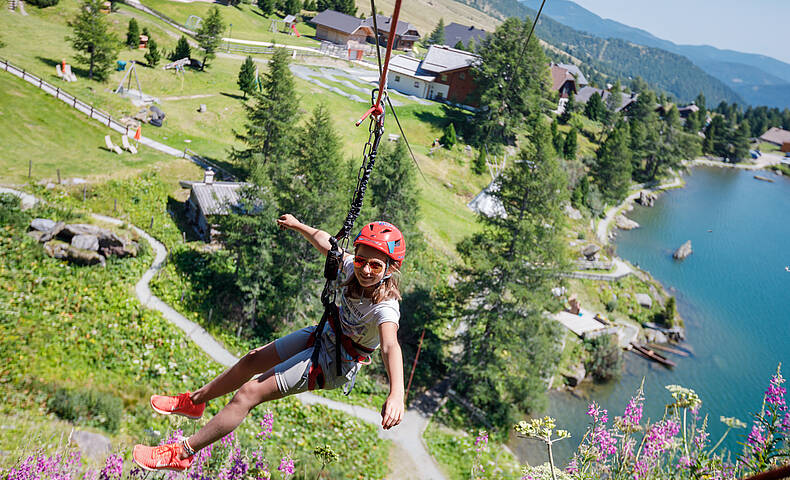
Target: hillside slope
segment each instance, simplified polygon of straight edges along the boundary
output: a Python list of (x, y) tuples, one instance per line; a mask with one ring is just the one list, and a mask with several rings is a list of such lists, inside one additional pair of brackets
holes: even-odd
[[(651, 47), (658, 48), (684, 56), (707, 73), (718, 79), (735, 91), (749, 104), (774, 106), (782, 108), (790, 106), (790, 64), (762, 55), (726, 50), (704, 45), (699, 46), (681, 45), (659, 38), (644, 30), (601, 17), (569, 0), (553, 0), (545, 5), (544, 14), (568, 27), (588, 33), (604, 39), (615, 38)], [(540, 0), (522, 0), (523, 4), (531, 8), (539, 8)]]

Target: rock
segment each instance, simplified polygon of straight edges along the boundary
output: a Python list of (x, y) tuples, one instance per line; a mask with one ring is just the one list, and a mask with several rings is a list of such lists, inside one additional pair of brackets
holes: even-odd
[(652, 306), (652, 299), (649, 294), (643, 293), (637, 293), (635, 296), (637, 303), (642, 306), (646, 308), (651, 308)]
[(60, 234), (60, 232), (64, 229), (66, 224), (63, 222), (57, 222), (52, 228), (45, 232), (46, 233), (40, 237), (39, 242), (47, 242), (51, 240)]
[(640, 205), (647, 207), (653, 207), (656, 198), (655, 194), (645, 191), (641, 191), (638, 199), (637, 200)]
[(666, 335), (660, 331), (655, 331), (655, 335), (654, 338), (653, 343), (662, 344), (668, 343), (668, 340)]
[(30, 228), (39, 231), (46, 232), (50, 230), (55, 226), (56, 222), (52, 220), (44, 218), (36, 218), (31, 221)]
[(78, 248), (69, 245), (66, 250), (67, 258), (68, 261), (81, 265), (93, 265), (100, 264), (104, 266), (106, 262), (105, 257), (96, 252)]
[(581, 212), (569, 204), (565, 206), (564, 211), (566, 215), (569, 218), (573, 220), (581, 220), (582, 216)]
[(26, 233), (33, 238), (38, 242), (42, 241), (40, 240), (45, 234), (46, 236), (46, 232), (37, 230), (32, 230)]
[(566, 381), (566, 384), (572, 387), (576, 387), (578, 385), (583, 381), (586, 376), (586, 370), (582, 362), (578, 364), (573, 366), (570, 370), (565, 372), (562, 374)]
[(600, 250), (600, 246), (593, 244), (589, 244), (582, 248), (581, 253), (589, 260), (595, 260), (597, 255)]
[(688, 240), (674, 252), (673, 257), (678, 260), (683, 260), (693, 253), (692, 247), (691, 240)]
[(630, 230), (635, 229), (641, 227), (638, 223), (625, 217), (625, 216), (621, 214), (616, 216), (615, 221), (617, 228), (624, 230)]
[(71, 436), (71, 440), (77, 445), (79, 450), (84, 456), (88, 457), (97, 462), (103, 462), (107, 456), (111, 453), (112, 445), (110, 439), (100, 434), (85, 431), (75, 430)]
[(95, 225), (89, 224), (68, 224), (63, 228), (62, 236), (65, 236), (64, 240), (70, 240), (73, 236), (80, 235), (90, 235), (99, 236), (103, 230), (101, 228)]
[(49, 190), (52, 189), (53, 189), (57, 186), (53, 183), (51, 182), (47, 182), (45, 186), (45, 189)]
[(130, 242), (126, 244), (119, 246), (109, 246), (100, 248), (100, 252), (106, 257), (113, 255), (123, 258), (128, 257), (136, 257), (138, 253), (138, 246), (135, 242)]
[(99, 251), (99, 240), (97, 236), (91, 235), (74, 235), (71, 239), (71, 245), (76, 248), (88, 250), (93, 251)]
[(58, 240), (52, 240), (45, 243), (44, 246), (45, 253), (51, 257), (59, 259), (67, 259), (67, 249), (70, 245), (66, 243)]

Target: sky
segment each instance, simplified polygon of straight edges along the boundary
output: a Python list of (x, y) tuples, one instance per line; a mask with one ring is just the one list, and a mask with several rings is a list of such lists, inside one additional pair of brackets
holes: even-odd
[(699, 45), (706, 44), (721, 48), (750, 53), (760, 53), (790, 63), (790, 0), (572, 0), (576, 3), (602, 17), (646, 30), (656, 36), (678, 44)]

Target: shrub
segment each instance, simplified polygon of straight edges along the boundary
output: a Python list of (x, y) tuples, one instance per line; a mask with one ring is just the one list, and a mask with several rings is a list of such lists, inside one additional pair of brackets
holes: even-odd
[(126, 34), (126, 45), (130, 48), (134, 49), (138, 48), (140, 40), (139, 38), (140, 34), (139, 26), (136, 20), (133, 18), (129, 20), (127, 33)]
[(619, 347), (616, 336), (612, 335), (602, 335), (590, 340), (585, 340), (584, 344), (588, 354), (588, 359), (585, 366), (588, 371), (596, 382), (606, 382), (618, 377), (622, 369), (622, 352)]
[(120, 424), (123, 407), (121, 399), (111, 394), (94, 390), (71, 390), (64, 388), (59, 388), (47, 403), (48, 409), (62, 419), (75, 423), (81, 423), (102, 428), (112, 433), (116, 433)]
[(452, 149), (457, 142), (457, 137), (454, 125), (451, 123), (444, 128), (443, 135), (440, 140), (440, 141), (444, 147), (448, 149)]
[(190, 58), (191, 54), (191, 48), (186, 37), (182, 35), (179, 39), (177, 43), (174, 51), (168, 56), (171, 61), (176, 61), (185, 58)]
[(148, 49), (144, 56), (145, 59), (149, 67), (155, 67), (160, 62), (161, 56), (157, 44), (153, 38), (150, 38), (148, 42)]
[(28, 215), (21, 210), (21, 200), (13, 194), (0, 194), (0, 225), (8, 225), (19, 228), (23, 227), (30, 219)]
[(615, 311), (618, 305), (618, 300), (615, 298), (613, 298), (607, 302), (605, 306), (605, 307), (608, 312), (612, 312)]

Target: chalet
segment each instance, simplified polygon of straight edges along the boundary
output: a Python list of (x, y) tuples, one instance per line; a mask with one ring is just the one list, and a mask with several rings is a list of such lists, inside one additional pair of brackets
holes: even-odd
[(582, 72), (577, 66), (570, 64), (559, 64), (551, 63), (550, 68), (552, 80), (552, 90), (558, 92), (561, 98), (568, 98), (572, 91), (575, 95), (582, 88), (587, 86), (588, 82)]
[(759, 140), (779, 146), (782, 152), (790, 152), (790, 132), (777, 127), (772, 127), (761, 136)]
[[(395, 35), (393, 48), (400, 50), (411, 50), (416, 42), (420, 40), (420, 35), (416, 28), (408, 22), (398, 21), (397, 27), (395, 31)], [(383, 15), (376, 15), (376, 27), (379, 33), (379, 45), (386, 46), (392, 25), (391, 18)], [(368, 17), (360, 23), (369, 28), (371, 32), (373, 31), (374, 27), (373, 17)], [(375, 42), (374, 34), (370, 33), (368, 41)]]
[(205, 242), (215, 241), (219, 232), (212, 221), (213, 217), (228, 214), (233, 206), (238, 206), (240, 201), (239, 190), (244, 184), (237, 182), (228, 182), (214, 181), (214, 173), (210, 168), (204, 172), (204, 178), (202, 182), (181, 181), (180, 185), (185, 188), (190, 188), (190, 195), (186, 203), (187, 216), (194, 229)]
[[(575, 102), (582, 104), (586, 104), (593, 94), (600, 95), (605, 105), (608, 104), (609, 98), (612, 94), (611, 92), (593, 87), (585, 86), (579, 90), (575, 98)], [(619, 92), (620, 100), (619, 105), (615, 109), (616, 112), (627, 112), (637, 100), (638, 94), (634, 93), (628, 94), (630, 93)]]
[(472, 106), (477, 106), (471, 95), (476, 87), (471, 70), (474, 65), (479, 61), (480, 57), (474, 54), (445, 46), (432, 45), (429, 49), (424, 59), (421, 60), (404, 55), (397, 56), (391, 60), (388, 78), (388, 87), (405, 94), (442, 101), (446, 100), (455, 103)]
[(461, 42), (464, 46), (468, 46), (473, 39), (475, 45), (477, 45), (485, 39), (488, 34), (485, 30), (480, 29), (473, 26), (467, 26), (453, 22), (444, 27), (444, 31), (445, 45), (454, 46)]
[(368, 37), (374, 37), (373, 28), (363, 24), (364, 23), (361, 19), (332, 10), (324, 10), (315, 16), (311, 21), (316, 27), (316, 39), (328, 41), (336, 44), (347, 45), (350, 43), (357, 43), (362, 44), (366, 43)]
[(680, 107), (678, 108), (678, 112), (681, 118), (686, 119), (688, 118), (691, 113), (696, 113), (700, 111), (699, 107), (695, 104), (691, 104), (686, 106)]

